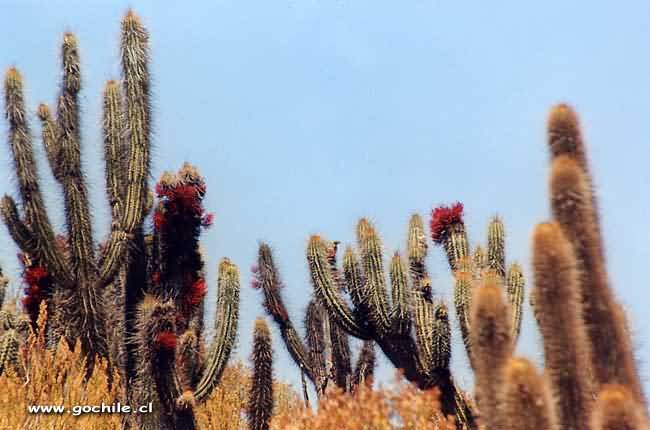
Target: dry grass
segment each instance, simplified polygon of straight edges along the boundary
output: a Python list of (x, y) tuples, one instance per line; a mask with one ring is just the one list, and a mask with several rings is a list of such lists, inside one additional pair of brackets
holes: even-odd
[[(0, 429), (96, 430), (120, 429), (122, 415), (115, 413), (74, 415), (70, 409), (76, 405), (88, 405), (115, 404), (119, 398), (119, 379), (111, 385), (107, 379), (107, 364), (101, 360), (97, 363), (88, 383), (84, 383), (85, 365), (79, 345), (72, 350), (63, 341), (56, 350), (46, 348), (43, 330), (36, 330), (21, 349), (19, 368), (0, 376)], [(301, 398), (290, 386), (280, 382), (274, 382), (274, 408), (271, 430), (394, 430), (439, 430), (454, 429), (453, 425), (440, 417), (437, 391), (419, 391), (401, 378), (395, 389), (374, 391), (365, 387), (352, 395), (333, 390), (320, 402), (318, 412), (305, 408)], [(209, 400), (197, 406), (196, 412), (199, 429), (247, 430), (244, 411), (250, 386), (250, 369), (240, 362), (235, 362), (226, 369), (219, 385)], [(29, 414), (29, 405), (62, 405), (68, 409), (63, 414)], [(45, 327), (46, 314), (43, 306), (38, 327)]]
[(454, 422), (444, 419), (440, 414), (437, 390), (421, 391), (400, 377), (396, 388), (375, 390), (363, 386), (354, 394), (347, 394), (340, 391), (329, 392), (327, 398), (320, 401), (318, 411), (303, 409), (298, 413), (280, 414), (273, 419), (272, 430), (399, 430), (455, 430)]

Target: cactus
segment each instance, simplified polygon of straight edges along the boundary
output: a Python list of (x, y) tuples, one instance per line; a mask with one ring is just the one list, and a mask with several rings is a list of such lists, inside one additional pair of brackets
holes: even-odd
[(500, 284), (500, 275), (495, 271), (488, 276), (483, 276), (482, 285), (474, 291), (471, 312), (472, 329), (470, 333), (470, 341), (473, 346), (475, 379), (476, 393), (476, 399), (480, 412), (480, 421), (489, 429), (498, 429), (503, 427), (503, 421), (498, 405), (498, 399), (494, 394), (503, 386), (504, 368), (513, 351), (512, 333), (510, 325), (509, 307), (503, 296), (503, 290)]
[[(469, 402), (455, 384), (449, 370), (450, 346), (450, 330), (447, 307), (433, 295), (431, 284), (424, 262), (427, 252), (427, 246), (421, 218), (416, 214), (410, 220), (408, 234), (408, 267), (397, 252), (390, 262), (391, 304), (389, 302), (382, 257), (382, 247), (380, 237), (367, 219), (361, 219), (357, 226), (357, 242), (361, 258), (350, 247), (346, 250), (343, 261), (344, 285), (342, 289), (328, 263), (328, 242), (317, 235), (311, 237), (308, 246), (307, 257), (316, 297), (323, 303), (331, 317), (349, 334), (364, 340), (374, 340), (393, 364), (403, 371), (405, 377), (424, 389), (435, 387), (440, 388), (443, 413), (455, 415), (459, 427), (475, 428), (474, 415)], [(460, 242), (453, 242), (448, 249), (455, 255), (466, 255), (465, 246)], [(343, 291), (348, 291), (353, 308), (349, 305), (342, 295)]]
[(447, 255), (448, 263), (455, 277), (454, 296), (454, 303), (464, 345), (471, 364), (474, 365), (470, 335), (470, 323), (469, 318), (474, 284), (479, 283), (483, 275), (487, 272), (495, 273), (504, 285), (510, 307), (512, 339), (515, 344), (520, 333), (525, 282), (521, 267), (516, 263), (511, 263), (506, 272), (505, 239), (505, 229), (501, 218), (496, 216), (491, 219), (488, 227), (487, 240), (487, 251), (478, 245), (470, 259), (467, 234), (463, 219), (463, 205), (459, 202), (448, 207), (442, 206), (435, 208), (432, 212), (430, 225), (432, 240), (443, 247)]
[[(269, 246), (263, 243), (259, 248), (257, 265), (253, 269), (255, 276), (252, 287), (261, 289), (264, 295), (264, 306), (267, 313), (273, 318), (279, 329), (284, 343), (293, 360), (312, 383), (318, 396), (324, 395), (331, 379), (337, 387), (345, 391), (353, 391), (359, 383), (372, 383), (371, 378), (375, 364), (374, 344), (370, 341), (364, 342), (356, 365), (352, 370), (348, 334), (326, 313), (324, 308), (315, 300), (311, 300), (307, 307), (304, 321), (306, 336), (304, 343), (300, 338), (288, 314), (282, 293), (283, 286)], [(336, 243), (332, 243), (328, 250), (326, 265), (335, 278), (340, 281), (340, 276), (336, 267)]]
[(499, 415), (503, 420), (504, 428), (510, 430), (547, 429), (553, 429), (558, 428), (546, 381), (537, 371), (531, 362), (523, 358), (511, 358), (504, 368), (504, 383), (499, 399)]
[(268, 430), (273, 408), (273, 367), (272, 369), (273, 355), (270, 331), (264, 319), (258, 318), (255, 322), (253, 337), (253, 349), (251, 358), (253, 369), (252, 382), (248, 400), (247, 413), (249, 428), (252, 430)]
[(570, 245), (557, 224), (540, 224), (533, 234), (533, 263), (535, 275), (535, 303), (542, 311), (539, 315), (539, 323), (544, 341), (545, 361), (548, 376), (551, 382), (551, 389), (557, 405), (558, 421), (563, 428), (576, 430), (583, 428), (589, 419), (591, 389), (589, 352), (579, 300), (575, 257)]
[[(575, 430), (640, 429), (648, 427), (647, 406), (634, 360), (629, 332), (622, 307), (616, 300), (607, 277), (595, 195), (588, 167), (587, 154), (579, 129), (577, 116), (568, 105), (557, 105), (551, 112), (548, 127), (549, 146), (552, 154), (550, 174), (550, 199), (554, 219), (535, 228), (533, 236), (533, 262), (535, 287), (531, 298), (544, 343), (545, 377), (540, 379), (531, 364), (521, 359), (511, 359), (505, 367), (503, 387), (492, 394), (497, 401), (498, 419), (503, 420), (504, 428), (513, 429), (558, 427)], [(483, 348), (476, 348), (475, 363), (484, 363), (493, 358), (493, 353)], [(482, 326), (489, 322), (488, 315), (477, 315), (483, 322), (474, 321), (472, 328), (479, 337)], [(494, 373), (491, 378), (498, 378), (500, 373)], [(496, 429), (493, 422), (488, 430)], [(495, 367), (493, 372), (501, 371)]]
[[(103, 137), (106, 172), (105, 182), (112, 214), (110, 236), (97, 247), (93, 240), (87, 192), (81, 162), (79, 91), (82, 84), (77, 40), (71, 32), (64, 35), (62, 46), (63, 78), (55, 116), (44, 103), (37, 108), (43, 131), (41, 135), (50, 169), (63, 191), (67, 231), (65, 235), (56, 235), (48, 218), (40, 189), (23, 95), (23, 79), (15, 67), (8, 70), (5, 80), (5, 105), (9, 128), (9, 137), (23, 210), (21, 215), (13, 199), (5, 195), (0, 206), (3, 219), (19, 248), (25, 284), (24, 309), (35, 325), (39, 307), (47, 303), (47, 343), (54, 348), (62, 338), (72, 346), (79, 340), (91, 373), (96, 356), (109, 359), (109, 382), (119, 373), (124, 403), (155, 405), (153, 413), (126, 416), (123, 428), (166, 429), (195, 428), (194, 405), (207, 399), (220, 378), (233, 347), (237, 331), (239, 298), (239, 271), (227, 258), (220, 263), (214, 340), (206, 353), (203, 341), (204, 297), (207, 291), (203, 259), (199, 250), (199, 232), (212, 223), (212, 215), (205, 212), (202, 203), (207, 187), (196, 168), (185, 163), (177, 173), (164, 173), (156, 188), (157, 203), (153, 216), (153, 233), (146, 233), (144, 221), (154, 204), (153, 195), (149, 189), (151, 120), (148, 63), (148, 34), (137, 16), (130, 10), (123, 19), (121, 40), (122, 82), (108, 81), (103, 94)], [(16, 349), (11, 324), (3, 336), (3, 358)]]
[(614, 384), (604, 386), (599, 395), (594, 408), (594, 412), (591, 421), (591, 430), (636, 430), (647, 429), (649, 423), (644, 416), (643, 408), (635, 398), (635, 394), (626, 387)]

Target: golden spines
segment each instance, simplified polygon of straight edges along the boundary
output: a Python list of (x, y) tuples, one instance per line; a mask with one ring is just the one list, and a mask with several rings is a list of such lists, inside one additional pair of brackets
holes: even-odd
[(49, 108), (45, 103), (40, 103), (38, 109), (37, 113), (41, 123), (41, 131), (42, 141), (50, 168), (56, 180), (61, 181), (61, 174), (59, 166), (60, 149), (60, 144), (58, 138), (59, 133), (57, 124), (53, 117)]
[(197, 402), (201, 402), (209, 396), (220, 379), (235, 342), (237, 330), (239, 313), (240, 277), (238, 268), (225, 257), (219, 264), (218, 277), (217, 305), (215, 323), (215, 332), (201, 378), (194, 392), (194, 396)]
[(369, 310), (370, 312), (369, 319), (375, 330), (383, 335), (389, 332), (390, 328), (389, 305), (387, 299), (387, 290), (385, 282), (385, 275), (383, 265), (383, 257), (381, 240), (374, 228), (366, 218), (362, 218), (359, 222), (357, 228), (357, 240), (361, 255), (366, 281), (364, 288), (367, 292)]
[(113, 219), (120, 219), (123, 202), (122, 203), (124, 193), (126, 161), (125, 146), (123, 140), (123, 116), (121, 102), (122, 99), (120, 85), (117, 81), (111, 80), (106, 83), (103, 96), (103, 119), (102, 123), (104, 144), (104, 156), (106, 165), (105, 174), (106, 189), (110, 200)]
[(537, 317), (543, 339), (546, 367), (557, 411), (558, 421), (562, 427), (571, 430), (585, 429), (588, 421), (592, 395), (590, 350), (582, 317), (576, 260), (571, 245), (557, 223), (545, 223), (537, 226), (533, 235), (533, 262), (535, 287), (533, 291)]
[(512, 320), (511, 327), (513, 335), (513, 342), (516, 343), (520, 333), (523, 310), (524, 294), (525, 281), (521, 267), (517, 264), (513, 263), (508, 270), (506, 278), (506, 291), (510, 308)]
[(363, 324), (357, 317), (344, 300), (335, 284), (328, 266), (324, 243), (320, 236), (314, 234), (309, 241), (307, 252), (307, 258), (313, 285), (316, 294), (339, 324), (349, 333), (354, 336), (366, 340), (372, 339)]
[(575, 250), (578, 265), (580, 290), (582, 297), (583, 315), (592, 351), (594, 367), (594, 375), (598, 384), (617, 383), (628, 385), (636, 394), (640, 400), (643, 396), (632, 352), (631, 340), (625, 328), (624, 317), (617, 312), (618, 305), (610, 288), (604, 260), (604, 253), (588, 178), (576, 159), (563, 155), (556, 158), (552, 165), (550, 190), (553, 213), (555, 218)]
[(527, 430), (532, 429), (549, 430), (558, 428), (556, 422), (552, 402), (546, 381), (537, 371), (534, 366), (529, 360), (522, 358), (511, 358), (507, 363), (504, 369), (504, 384), (500, 394), (500, 415), (503, 419), (504, 429), (513, 430)]
[(494, 430), (502, 428), (502, 418), (499, 413), (497, 393), (503, 385), (503, 368), (513, 352), (513, 343), (511, 334), (509, 306), (505, 299), (501, 282), (501, 277), (495, 272), (487, 272), (483, 277), (481, 286), (475, 289), (472, 299), (470, 336), (472, 359), (476, 382), (476, 393), (481, 419), (488, 430)]
[(621, 385), (613, 384), (603, 386), (594, 405), (591, 421), (590, 430), (647, 430), (650, 426), (650, 422), (647, 418), (642, 405), (635, 397), (635, 395), (628, 387)]
[(488, 269), (495, 271), (500, 276), (504, 279), (506, 274), (505, 259), (505, 229), (503, 223), (499, 217), (493, 217), (488, 226), (487, 255), (487, 263)]
[(391, 311), (391, 324), (395, 333), (408, 333), (411, 327), (410, 304), (410, 291), (408, 287), (404, 264), (400, 255), (396, 252), (391, 260), (390, 267), (391, 291), (393, 307)]

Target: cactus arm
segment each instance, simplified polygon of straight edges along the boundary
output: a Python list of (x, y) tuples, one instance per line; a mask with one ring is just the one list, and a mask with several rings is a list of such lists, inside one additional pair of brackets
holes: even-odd
[(269, 430), (269, 424), (271, 419), (273, 408), (273, 354), (270, 330), (263, 319), (258, 318), (255, 322), (253, 338), (253, 350), (251, 355), (251, 359), (253, 370), (252, 381), (246, 410), (246, 414), (248, 419), (248, 428), (251, 430)]
[[(316, 301), (312, 299), (308, 304), (305, 315), (304, 323), (306, 331), (306, 345), (307, 343), (309, 361), (305, 362), (296, 362), (302, 370), (310, 379), (316, 388), (317, 395), (320, 395), (324, 390), (329, 376), (328, 371), (325, 354), (325, 343), (323, 326), (326, 315), (320, 305)], [(291, 349), (287, 346), (292, 356)]]
[(21, 250), (32, 255), (41, 255), (38, 252), (38, 248), (29, 229), (21, 219), (20, 219), (16, 205), (13, 199), (5, 195), (0, 203), (0, 210), (3, 221), (7, 227), (11, 237)]
[(119, 220), (113, 220), (110, 237), (100, 269), (100, 280), (104, 285), (110, 281), (125, 258), (129, 241), (134, 231), (142, 225), (147, 198), (147, 180), (150, 169), (150, 100), (148, 62), (148, 35), (137, 16), (130, 11), (122, 22), (122, 60), (126, 106), (125, 119), (127, 126), (128, 158), (125, 196), (123, 204), (124, 208)]
[(591, 376), (590, 347), (580, 310), (581, 306), (575, 255), (570, 244), (557, 223), (545, 223), (537, 226), (533, 234), (533, 261), (535, 288), (534, 292), (538, 321), (543, 340), (546, 371), (552, 386), (552, 393), (558, 406), (557, 415), (561, 428), (581, 429), (589, 420), (589, 411), (592, 400), (593, 390)]
[(558, 429), (556, 422), (551, 399), (546, 385), (546, 380), (537, 371), (534, 366), (529, 360), (521, 358), (511, 358), (505, 366), (504, 375), (504, 384), (501, 402), (505, 428), (512, 430), (545, 429)]
[(126, 156), (122, 138), (123, 131), (122, 122), (121, 99), (121, 92), (119, 84), (115, 81), (108, 81), (105, 86), (103, 98), (103, 128), (105, 168), (105, 183), (112, 210), (112, 220), (119, 220), (121, 215), (122, 210), (124, 187), (125, 162)]
[(368, 309), (367, 305), (368, 299), (365, 295), (364, 287), (365, 281), (361, 269), (359, 261), (352, 247), (347, 247), (343, 259), (343, 271), (345, 284), (351, 300), (357, 312), (362, 313), (367, 313)]
[(477, 245), (474, 250), (472, 257), (472, 263), (473, 275), (475, 279), (480, 278), (482, 273), (487, 267), (487, 256), (482, 246)]
[(414, 296), (414, 301), (415, 331), (417, 346), (417, 359), (421, 368), (426, 375), (432, 375), (440, 371), (448, 368), (451, 350), (450, 349), (450, 329), (446, 307), (441, 303), (435, 303), (421, 292), (417, 292)]
[(620, 383), (630, 386), (639, 399), (643, 399), (644, 395), (634, 357), (630, 338), (625, 327), (624, 317), (617, 311), (618, 304), (610, 287), (603, 254), (603, 246), (599, 229), (596, 219), (596, 209), (593, 205), (588, 178), (576, 160), (564, 155), (555, 158), (552, 165), (551, 178), (551, 203), (553, 214), (573, 247), (577, 260), (579, 277), (578, 283), (582, 296), (583, 315), (593, 356), (595, 377), (599, 385), (610, 383)]
[(494, 271), (504, 280), (506, 275), (505, 256), (505, 229), (502, 220), (498, 217), (494, 217), (490, 222), (488, 228), (487, 253), (487, 269)]
[(9, 123), (9, 140), (25, 214), (24, 224), (31, 230), (35, 244), (34, 248), (38, 251), (36, 255), (43, 263), (49, 272), (64, 284), (69, 285), (72, 277), (66, 262), (62, 256), (63, 254), (57, 245), (54, 232), (48, 218), (38, 181), (38, 177), (26, 115), (23, 93), (23, 81), (21, 75), (14, 67), (7, 72), (5, 79), (5, 96), (6, 116)]
[(513, 343), (516, 344), (520, 333), (522, 317), (522, 313), (524, 300), (524, 294), (525, 280), (521, 268), (518, 264), (513, 263), (508, 270), (506, 280), (506, 291), (510, 307), (510, 311), (512, 318), (511, 327), (512, 331)]
[(70, 249), (71, 269), (76, 276), (83, 280), (88, 280), (94, 271), (94, 254), (87, 191), (81, 166), (81, 149), (78, 93), (81, 88), (81, 82), (77, 41), (74, 35), (70, 33), (65, 33), (62, 48), (62, 59), (63, 73), (62, 90), (58, 100), (57, 117), (59, 135), (57, 141), (60, 153), (57, 169), (54, 171), (63, 186), (66, 219)]
[[(325, 367), (317, 364), (315, 369), (312, 365), (312, 360), (308, 351), (297, 332), (290, 318), (281, 292), (282, 284), (279, 273), (275, 264), (271, 249), (267, 244), (261, 243), (258, 252), (257, 271), (255, 285), (262, 289), (264, 296), (264, 307), (268, 314), (274, 319), (280, 330), (282, 338), (293, 360), (314, 384), (317, 388), (321, 385), (325, 376)], [(308, 339), (311, 336), (317, 336), (319, 340), (313, 337), (310, 341), (319, 343), (324, 342), (322, 331), (322, 320), (320, 320), (321, 328), (309, 327), (317, 321), (306, 322)], [(322, 348), (318, 347), (314, 343), (314, 347), (322, 352)], [(310, 316), (316, 318), (316, 314)]]
[(391, 311), (391, 318), (392, 332), (396, 334), (409, 334), (411, 326), (410, 299), (410, 292), (408, 288), (404, 265), (401, 256), (396, 252), (391, 260), (390, 267), (391, 290), (393, 307)]
[(369, 321), (373, 329), (381, 336), (387, 335), (390, 331), (391, 320), (390, 319), (382, 257), (382, 245), (379, 237), (374, 228), (367, 219), (362, 218), (357, 225), (357, 239), (358, 247), (361, 252), (362, 262), (366, 278), (366, 282), (363, 288), (368, 299), (368, 311)]
[(311, 237), (308, 245), (307, 256), (313, 286), (317, 296), (324, 304), (330, 314), (344, 330), (354, 336), (364, 340), (370, 340), (372, 338), (361, 322), (345, 302), (341, 296), (338, 288), (335, 284), (327, 263), (324, 244), (322, 239), (317, 235)]
[(239, 310), (239, 293), (240, 289), (239, 272), (236, 266), (227, 259), (223, 259), (219, 266), (218, 293), (215, 327), (216, 332), (206, 362), (203, 372), (194, 392), (194, 397), (198, 403), (207, 399), (218, 382), (224, 369), (235, 342), (237, 330)]
[(480, 288), (475, 289), (471, 309), (471, 327), (470, 336), (473, 356), (472, 360), (476, 381), (476, 398), (481, 414), (481, 420), (487, 429), (497, 429), (504, 428), (501, 412), (498, 408), (498, 398), (495, 394), (503, 387), (502, 370), (511, 356), (513, 349), (513, 344), (511, 336), (510, 318), (508, 304), (504, 297), (501, 278), (497, 271), (490, 271), (484, 275)]
[(458, 270), (454, 276), (454, 305), (463, 341), (467, 355), (471, 364), (473, 359), (471, 351), (470, 328), (470, 315), (473, 277), (472, 272), (468, 270)]
[(38, 116), (41, 122), (41, 133), (42, 141), (50, 168), (56, 180), (60, 182), (61, 178), (60, 165), (59, 160), (61, 148), (58, 139), (59, 133), (57, 124), (52, 117), (49, 107), (45, 104), (41, 103), (38, 108)]

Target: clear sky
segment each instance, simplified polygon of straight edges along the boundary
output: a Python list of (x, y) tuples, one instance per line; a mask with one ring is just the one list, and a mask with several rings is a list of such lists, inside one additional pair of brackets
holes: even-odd
[[(209, 188), (205, 206), (216, 214), (215, 225), (203, 235), (212, 290), (208, 298), (208, 319), (213, 314), (216, 264), (226, 255), (241, 267), (243, 292), (237, 357), (248, 359), (253, 318), (263, 313), (260, 292), (247, 288), (259, 240), (271, 243), (285, 283), (291, 315), (299, 327), (311, 289), (304, 254), (309, 234), (317, 233), (351, 244), (357, 219), (368, 215), (384, 238), (386, 253), (404, 247), (407, 221), (414, 211), (427, 217), (433, 205), (460, 200), (465, 204), (471, 241), (483, 241), (489, 217), (497, 213), (505, 219), (508, 236), (508, 260), (521, 262), (530, 280), (530, 234), (535, 224), (550, 217), (547, 193), (548, 156), (544, 127), (549, 106), (562, 100), (573, 104), (581, 115), (600, 201), (610, 275), (617, 295), (628, 309), (646, 386), (650, 392), (650, 294), (648, 290), (650, 187), (650, 63), (648, 59), (650, 3), (646, 1), (536, 2), (450, 2), (417, 0), (400, 2), (332, 0), (171, 2), (161, 1), (1, 0), (0, 68), (15, 65), (25, 74), (28, 106), (33, 113), (39, 101), (54, 102), (60, 75), (58, 52), (63, 31), (70, 30), (78, 35), (83, 69), (83, 160), (90, 185), (96, 233), (104, 235), (108, 228), (108, 209), (103, 189), (100, 126), (100, 95), (105, 80), (119, 77), (119, 21), (129, 5), (140, 15), (151, 33), (155, 144), (153, 178), (188, 161), (203, 171)], [(449, 299), (452, 281), (441, 250), (431, 247), (430, 266), (438, 293)], [(45, 181), (48, 207), (55, 223), (62, 228), (62, 201), (40, 150), (40, 171)], [(528, 307), (518, 351), (540, 360), (539, 338)], [(472, 381), (456, 325), (452, 365), (462, 384), (469, 389)], [(19, 277), (14, 248), (4, 226), (0, 230), (0, 261), (14, 278)], [(277, 375), (299, 386), (299, 374), (282, 345), (276, 341)], [(3, 143), (0, 148), (1, 193), (16, 193), (8, 147)], [(382, 356), (379, 380), (391, 381), (393, 371)], [(39, 132), (34, 116), (33, 133)]]

